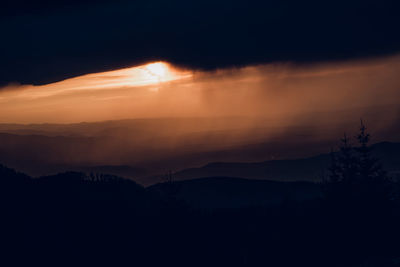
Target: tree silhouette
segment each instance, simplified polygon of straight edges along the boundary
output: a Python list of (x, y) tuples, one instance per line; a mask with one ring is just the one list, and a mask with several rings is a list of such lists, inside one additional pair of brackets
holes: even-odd
[(332, 159), (330, 170), (330, 175), (324, 184), (325, 200), (325, 211), (327, 215), (325, 225), (329, 230), (325, 232), (329, 241), (329, 247), (333, 250), (342, 249), (340, 253), (348, 260), (363, 260), (374, 261), (383, 257), (389, 250), (391, 237), (393, 234), (391, 226), (393, 206), (392, 196), (393, 184), (380, 164), (378, 159), (373, 156), (369, 143), (371, 137), (362, 121), (361, 121), (359, 132), (355, 137), (356, 145), (352, 145), (349, 138), (345, 135), (341, 140), (339, 151), (331, 153)]
[(391, 199), (391, 194), (390, 190), (391, 181), (379, 163), (379, 160), (372, 156), (371, 148), (369, 145), (370, 135), (366, 130), (365, 124), (361, 121), (359, 133), (356, 137), (358, 143), (357, 147), (352, 145), (349, 138), (345, 135), (341, 140), (341, 144), (338, 153), (331, 152), (332, 160), (330, 171), (330, 175), (325, 184), (325, 191), (327, 199), (346, 203), (346, 205), (355, 204), (362, 204), (371, 206), (375, 206), (379, 204), (387, 204)]

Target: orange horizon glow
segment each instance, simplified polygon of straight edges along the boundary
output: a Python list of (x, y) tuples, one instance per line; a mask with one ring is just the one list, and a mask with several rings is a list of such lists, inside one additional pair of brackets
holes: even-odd
[[(398, 74), (400, 67), (400, 56), (392, 56), (373, 60), (311, 65), (302, 67), (286, 64), (269, 64), (230, 69), (222, 69), (211, 72), (198, 71), (194, 72), (177, 68), (166, 62), (158, 61), (134, 67), (105, 72), (88, 74), (50, 84), (38, 86), (28, 85), (11, 85), (5, 88), (0, 88), (0, 123), (68, 123), (139, 118), (248, 116), (252, 118), (267, 117), (283, 123), (297, 117), (314, 122), (313, 114), (358, 109), (360, 113), (352, 115), (360, 117), (364, 113), (375, 112), (376, 106), (399, 107), (400, 81)], [(389, 121), (396, 113), (392, 111), (385, 117)]]

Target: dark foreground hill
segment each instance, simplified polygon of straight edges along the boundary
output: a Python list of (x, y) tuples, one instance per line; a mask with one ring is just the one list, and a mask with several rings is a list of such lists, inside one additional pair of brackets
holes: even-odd
[[(232, 208), (236, 208), (276, 206), (286, 202), (300, 202), (313, 199), (320, 198), (322, 194), (320, 185), (308, 182), (284, 182), (256, 180), (251, 180), (238, 178), (222, 177), (210, 177), (198, 179), (174, 182), (174, 197), (186, 203), (191, 207), (205, 209)], [(147, 188), (148, 192), (164, 195), (169, 192), (170, 183), (162, 183), (151, 186)]]
[(188, 181), (163, 183), (146, 188), (131, 181), (108, 175), (87, 175), (75, 172), (70, 172), (34, 179), (0, 165), (0, 212), (1, 216), (0, 233), (0, 266), (200, 266), (235, 266), (239, 267), (258, 266), (288, 267), (293, 266), (327, 267), (350, 266), (376, 266), (399, 267), (400, 255), (397, 242), (400, 238), (400, 206), (396, 197), (383, 208), (363, 212), (351, 205), (340, 206), (325, 200), (318, 185), (307, 182), (282, 182), (260, 181), (232, 178), (207, 178)]

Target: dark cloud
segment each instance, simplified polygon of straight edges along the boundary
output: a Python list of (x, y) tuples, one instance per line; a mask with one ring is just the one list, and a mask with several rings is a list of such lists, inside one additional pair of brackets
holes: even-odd
[[(1, 7), (0, 12), (1, 16), (12, 16), (26, 14), (43, 14), (51, 11), (63, 9), (74, 8), (87, 4), (94, 4), (105, 3), (110, 0), (56, 0), (58, 1), (50, 0), (2, 0), (0, 7)], [(119, 0), (115, 0), (115, 2)]]
[(111, 1), (105, 0), (65, 1), (7, 1), (1, 10), (0, 27), (1, 36), (0, 49), (0, 85), (12, 82), (42, 84), (86, 73), (108, 70), (142, 63), (153, 60), (166, 60), (179, 65), (196, 69), (212, 69), (224, 67), (281, 61), (289, 61), (303, 63), (374, 56), (398, 52), (400, 48), (400, 37), (398, 30), (400, 23), (400, 3), (396, 0), (371, 1), (367, 0), (346, 1), (342, 0), (328, 1), (307, 0), (255, 1), (222, 0), (186, 1), (177, 0), (167, 1)]

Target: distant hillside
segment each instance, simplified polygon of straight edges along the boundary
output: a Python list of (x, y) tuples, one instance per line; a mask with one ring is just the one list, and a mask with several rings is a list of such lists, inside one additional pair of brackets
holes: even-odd
[[(352, 129), (354, 125), (323, 123), (319, 132), (308, 125), (278, 125), (266, 119), (251, 121), (244, 117), (212, 118), (181, 118), (141, 119), (70, 124), (0, 124), (0, 163), (24, 172), (31, 176), (40, 176), (69, 171), (105, 173), (129, 178), (146, 186), (161, 182), (163, 178), (162, 174), (170, 170), (175, 170), (174, 179), (181, 180), (217, 176), (286, 181), (319, 181), (325, 174), (330, 161), (330, 156), (326, 152), (337, 145), (342, 129)], [(376, 156), (382, 158), (384, 167), (392, 174), (400, 174), (399, 143), (379, 143), (374, 146)], [(372, 124), (373, 140), (388, 140), (397, 141), (398, 137), (388, 134), (398, 131), (394, 129), (384, 129)]]
[[(218, 176), (233, 177), (242, 177), (250, 179), (260, 179), (284, 181), (320, 181), (323, 176), (327, 174), (327, 170), (330, 164), (330, 154), (322, 154), (317, 156), (303, 159), (283, 160), (275, 160), (251, 163), (229, 162), (219, 162), (211, 163), (199, 168), (191, 168), (180, 171), (174, 174), (174, 178), (178, 180), (184, 180), (205, 177), (214, 177)], [(390, 174), (394, 174), (400, 172), (400, 143), (383, 142), (372, 145), (374, 155), (381, 160), (382, 165)]]
[(183, 201), (192, 207), (205, 209), (232, 208), (237, 208), (281, 205), (285, 201), (302, 201), (320, 197), (321, 195), (321, 190), (318, 184), (307, 182), (284, 182), (270, 181), (254, 180), (226, 177), (210, 177), (206, 178), (175, 182), (171, 185), (167, 183), (162, 183), (147, 187), (147, 191), (163, 195), (167, 193), (170, 186), (175, 186), (176, 198)]

